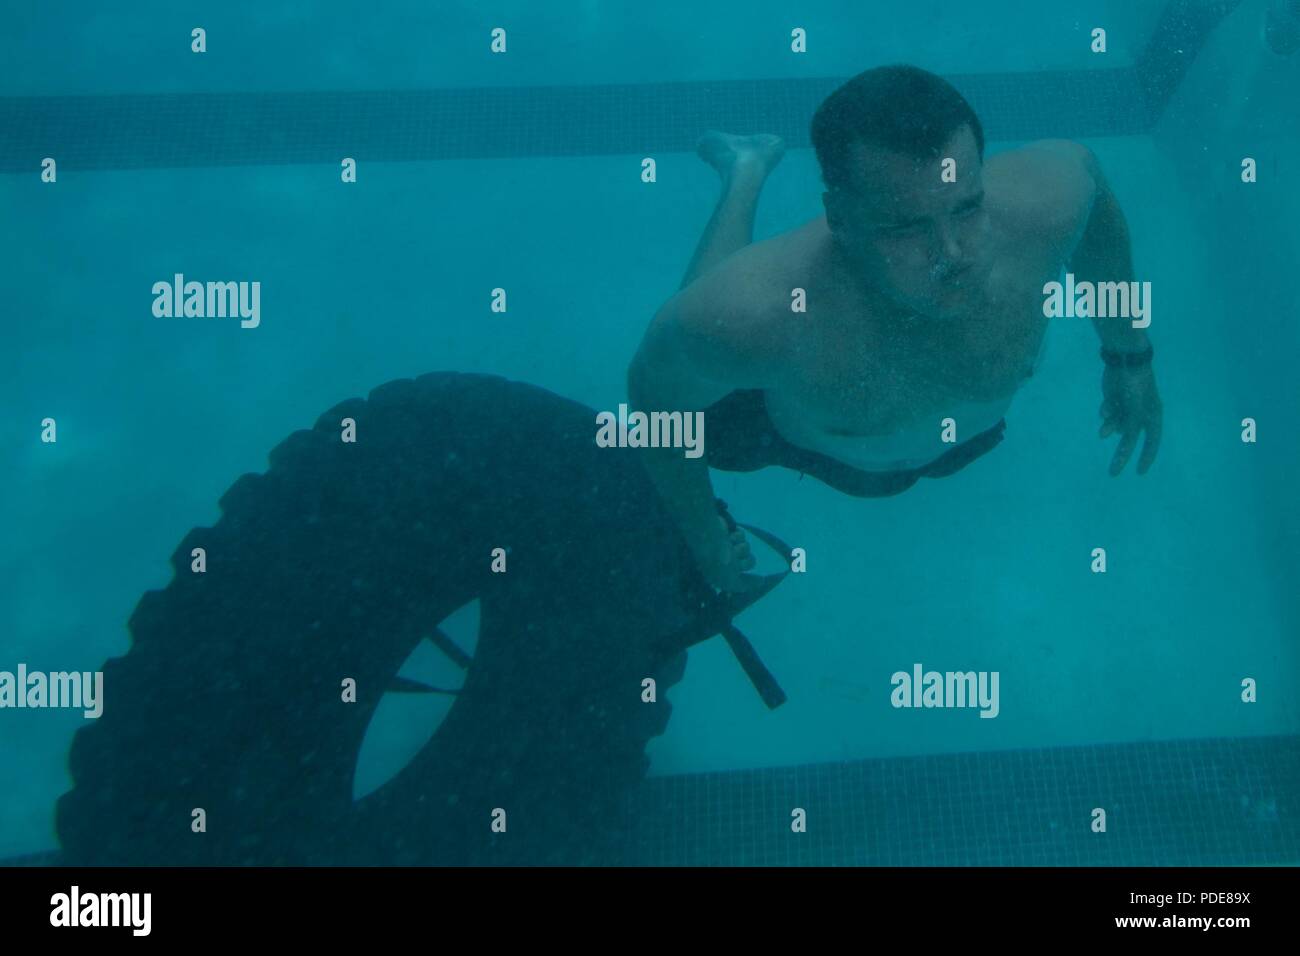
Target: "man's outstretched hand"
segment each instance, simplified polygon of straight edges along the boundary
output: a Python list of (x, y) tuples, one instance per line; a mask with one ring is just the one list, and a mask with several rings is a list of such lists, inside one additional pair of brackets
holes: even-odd
[(1137, 466), (1137, 474), (1145, 474), (1155, 459), (1160, 444), (1162, 425), (1162, 405), (1151, 366), (1128, 368), (1107, 365), (1104, 370), (1102, 382), (1103, 401), (1099, 412), (1103, 421), (1099, 436), (1104, 439), (1117, 431), (1121, 437), (1109, 469), (1110, 476), (1117, 476), (1124, 470), (1144, 431), (1147, 435)]

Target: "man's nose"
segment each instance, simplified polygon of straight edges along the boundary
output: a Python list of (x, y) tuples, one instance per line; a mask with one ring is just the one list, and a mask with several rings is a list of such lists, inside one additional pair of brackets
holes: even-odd
[(967, 265), (969, 260), (969, 254), (966, 246), (961, 239), (960, 232), (955, 223), (949, 221), (940, 223), (936, 235), (939, 256), (941, 261), (945, 261), (956, 267), (961, 267)]

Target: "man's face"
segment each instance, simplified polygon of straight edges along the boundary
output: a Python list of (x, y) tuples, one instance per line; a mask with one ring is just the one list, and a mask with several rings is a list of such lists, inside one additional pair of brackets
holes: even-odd
[[(972, 308), (983, 289), (991, 263), (988, 218), (985, 211), (979, 148), (969, 127), (963, 126), (951, 136), (938, 157), (920, 159), (858, 143), (851, 154), (852, 188), (831, 190), (824, 195), (829, 225), (849, 264), (871, 288), (897, 305), (940, 320), (958, 317)], [(955, 182), (944, 182), (942, 160), (949, 157), (956, 161)]]

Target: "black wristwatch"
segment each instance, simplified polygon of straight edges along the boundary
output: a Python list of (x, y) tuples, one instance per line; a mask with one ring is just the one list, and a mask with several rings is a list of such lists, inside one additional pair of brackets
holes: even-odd
[(1100, 356), (1106, 365), (1112, 367), (1135, 368), (1149, 365), (1153, 357), (1153, 348), (1149, 343), (1143, 351), (1131, 352), (1113, 350), (1103, 346), (1100, 350)]

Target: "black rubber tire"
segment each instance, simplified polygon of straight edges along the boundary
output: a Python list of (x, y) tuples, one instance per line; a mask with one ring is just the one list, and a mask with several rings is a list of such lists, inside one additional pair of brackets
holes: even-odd
[[(367, 398), (342, 403), (271, 451), (268, 472), (240, 477), (221, 499), (222, 519), (187, 535), (171, 559), (176, 575), (166, 589), (145, 593), (130, 619), (131, 647), (104, 667), (104, 713), (75, 736), (69, 760), (73, 786), (58, 802), (56, 824), (66, 863), (92, 865), (622, 863), (632, 788), (646, 772), (645, 743), (669, 721), (665, 688), (683, 676), (687, 632), (700, 614), (699, 582), (633, 451), (596, 448), (594, 410), (532, 386), (482, 374), (437, 373), (380, 386)], [(462, 691), (431, 741), (399, 775), (358, 802), (350, 794), (356, 756), (374, 708), (409, 653), (445, 616), (478, 596), (481, 634)], [(508, 549), (508, 573), (490, 574), (491, 550)], [(658, 704), (642, 702), (642, 678), (658, 680)], [(206, 573), (191, 572), (191, 548), (206, 549)], [(358, 702), (342, 703), (341, 681), (356, 679)], [(345, 416), (356, 420), (356, 443), (340, 440)], [(491, 832), (493, 809), (506, 810), (506, 833)], [(191, 832), (193, 809), (206, 811), (206, 833)]]

